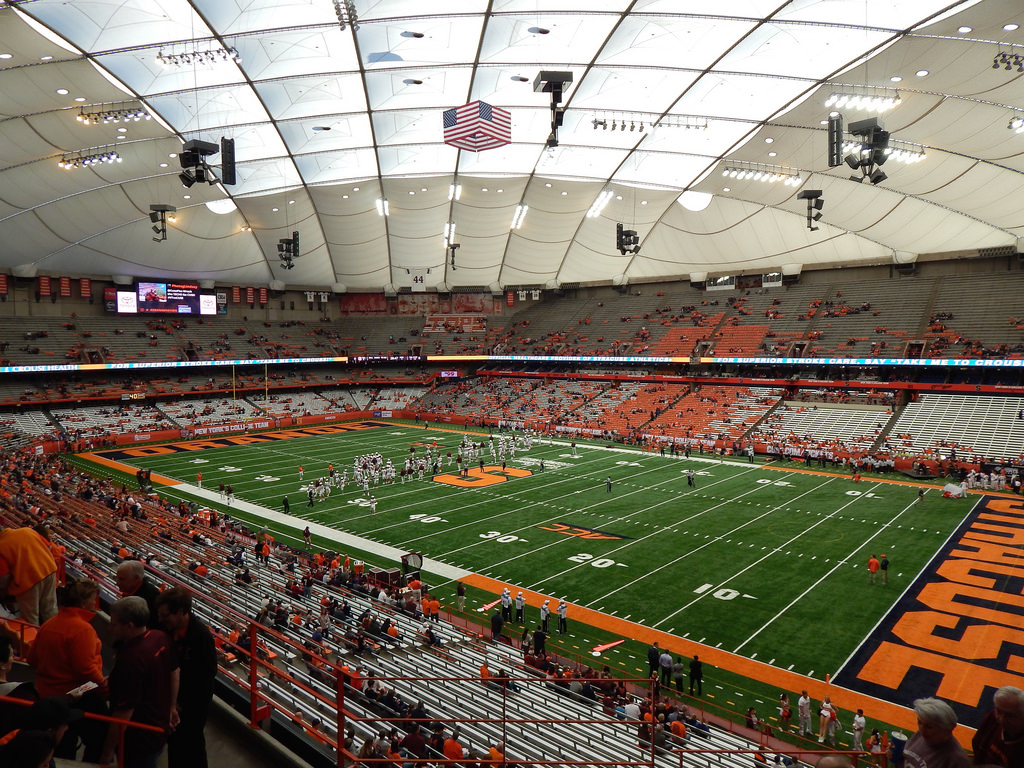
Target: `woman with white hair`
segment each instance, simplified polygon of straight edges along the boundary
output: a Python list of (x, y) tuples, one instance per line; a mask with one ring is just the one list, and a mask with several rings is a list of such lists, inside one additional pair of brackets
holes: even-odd
[(936, 698), (924, 698), (914, 701), (914, 709), (917, 716), (919, 729), (907, 743), (904, 749), (904, 768), (969, 768), (970, 760), (964, 749), (952, 735), (957, 723), (957, 716), (948, 703)]

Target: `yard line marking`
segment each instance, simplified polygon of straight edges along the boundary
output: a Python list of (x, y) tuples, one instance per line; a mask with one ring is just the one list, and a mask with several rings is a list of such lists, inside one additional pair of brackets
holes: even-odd
[[(808, 587), (775, 615), (749, 636), (734, 649), (736, 653), (784, 614), (797, 603), (836, 571), (848, 562), (856, 555), (866, 549), (878, 534), (876, 533), (859, 547), (851, 552), (826, 572), (816, 581)], [(911, 502), (892, 518), (884, 527), (887, 527), (909, 510), (915, 502)], [(849, 503), (840, 508), (837, 512), (847, 508), (861, 499), (867, 498), (866, 493), (853, 498)], [(809, 531), (832, 516), (830, 515), (810, 527)]]

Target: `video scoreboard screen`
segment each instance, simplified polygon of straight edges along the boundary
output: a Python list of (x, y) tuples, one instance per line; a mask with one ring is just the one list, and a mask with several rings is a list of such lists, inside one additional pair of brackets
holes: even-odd
[(356, 363), (367, 364), (389, 362), (425, 362), (427, 357), (420, 355), (363, 355), (361, 356), (349, 356), (349, 362)]
[(198, 283), (186, 282), (162, 282), (140, 281), (132, 291), (116, 290), (116, 311), (121, 314), (217, 315), (217, 299), (215, 294), (202, 294)]

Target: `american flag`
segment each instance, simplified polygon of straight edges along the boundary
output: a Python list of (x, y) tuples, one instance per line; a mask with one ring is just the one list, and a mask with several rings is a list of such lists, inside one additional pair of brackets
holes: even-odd
[(481, 101), (476, 101), (463, 106), (446, 110), (443, 114), (444, 140), (448, 145), (475, 152), (504, 146), (511, 142), (511, 114), (506, 110), (493, 106)]

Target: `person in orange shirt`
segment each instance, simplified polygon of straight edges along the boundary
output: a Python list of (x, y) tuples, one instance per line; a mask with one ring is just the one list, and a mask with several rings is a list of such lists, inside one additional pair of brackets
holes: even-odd
[[(92, 683), (97, 687), (77, 697), (75, 707), (98, 714), (106, 714), (106, 685), (101, 654), (101, 642), (91, 622), (98, 606), (99, 584), (93, 580), (71, 580), (64, 591), (63, 604), (57, 615), (45, 622), (40, 628), (28, 656), (28, 662), (36, 671), (35, 688), (41, 698), (62, 697), (83, 684)], [(88, 762), (98, 762), (106, 731), (106, 725), (89, 719), (75, 723), (74, 727), (58, 746), (56, 753), (58, 757), (74, 759), (77, 749), (77, 741), (80, 736), (86, 747), (84, 759)]]
[(503, 741), (499, 741), (488, 749), (490, 763), (499, 766), (503, 766), (505, 762), (505, 744)]
[(34, 530), (46, 541), (57, 566), (57, 582), (58, 586), (64, 586), (66, 582), (66, 578), (65, 561), (66, 547), (57, 543), (52, 541), (50, 537), (50, 529), (47, 524), (42, 523), (35, 526)]
[(424, 593), (421, 603), (421, 610), (425, 619), (429, 620), (438, 621), (438, 617), (434, 614), (435, 608), (435, 602), (437, 602), (437, 611), (439, 612), (440, 605), (439, 601), (435, 601), (429, 593)]
[(871, 584), (875, 584), (877, 575), (880, 568), (880, 562), (873, 553), (868, 561), (867, 565), (869, 573), (869, 580)]
[(32, 528), (0, 528), (0, 593), (6, 592), (17, 600), (20, 618), (36, 626), (57, 614), (56, 593), (56, 576), (57, 566), (46, 541)]
[(421, 599), (421, 594), (422, 582), (418, 578), (414, 578), (408, 582), (408, 587), (412, 594), (413, 600), (418, 601)]
[(458, 739), (460, 735), (460, 728), (456, 725), (450, 737), (444, 741), (443, 748), (443, 753), (446, 758), (450, 760), (457, 760), (462, 761), (465, 757), (465, 751)]
[(686, 737), (686, 725), (684, 721), (681, 717), (672, 721), (670, 725), (670, 729), (673, 736), (679, 744), (684, 744)]

